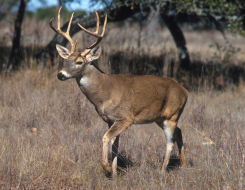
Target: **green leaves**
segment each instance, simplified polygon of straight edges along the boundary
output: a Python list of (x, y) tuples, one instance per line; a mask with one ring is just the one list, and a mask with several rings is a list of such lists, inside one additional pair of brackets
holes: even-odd
[(200, 15), (204, 16), (208, 14), (212, 14), (214, 17), (219, 18), (224, 18), (227, 22), (228, 29), (233, 32), (245, 36), (245, 23), (243, 23), (245, 8), (245, 1), (243, 0), (235, 0), (237, 1), (229, 0), (180, 0), (175, 4), (177, 5), (176, 9), (180, 12), (193, 13), (193, 12), (198, 14), (196, 15)]

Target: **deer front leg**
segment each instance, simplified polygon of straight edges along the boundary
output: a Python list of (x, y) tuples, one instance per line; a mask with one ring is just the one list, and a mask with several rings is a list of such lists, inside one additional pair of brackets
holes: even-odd
[(112, 146), (112, 172), (114, 176), (114, 178), (117, 173), (117, 163), (118, 155), (119, 139), (120, 135), (119, 135), (115, 138), (116, 137), (112, 138), (111, 142)]
[[(115, 159), (115, 161), (113, 164), (113, 171), (112, 169), (109, 165), (108, 160), (108, 148), (109, 142), (113, 137), (117, 137), (118, 136), (113, 144), (118, 140), (119, 142), (119, 134), (131, 125), (132, 125), (132, 122), (124, 121), (116, 121), (106, 133), (104, 134), (103, 139), (103, 148), (102, 159), (101, 164), (104, 170), (107, 172), (112, 174), (112, 176), (115, 176), (115, 173), (112, 172), (116, 172), (116, 167), (115, 165), (117, 161)], [(113, 149), (118, 149), (118, 143), (117, 141), (117, 146), (115, 143), (115, 145)], [(114, 159), (116, 158), (117, 160), (117, 150), (115, 155), (114, 153)]]

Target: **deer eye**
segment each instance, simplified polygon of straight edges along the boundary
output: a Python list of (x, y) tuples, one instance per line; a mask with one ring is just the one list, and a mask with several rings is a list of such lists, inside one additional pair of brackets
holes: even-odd
[(76, 64), (80, 65), (84, 62), (78, 62)]

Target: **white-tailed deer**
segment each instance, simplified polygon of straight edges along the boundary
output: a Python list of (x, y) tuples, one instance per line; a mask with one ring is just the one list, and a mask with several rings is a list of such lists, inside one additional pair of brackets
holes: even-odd
[[(120, 133), (122, 132), (133, 124), (143, 124), (155, 122), (160, 127), (164, 130), (167, 142), (166, 153), (162, 168), (162, 173), (167, 167), (174, 142), (176, 142), (179, 149), (181, 166), (186, 166), (181, 130), (177, 127), (177, 123), (186, 103), (188, 95), (187, 91), (175, 81), (169, 78), (164, 78), (148, 75), (149, 76), (119, 75), (115, 75), (105, 74), (94, 65), (93, 60), (98, 59), (101, 53), (101, 47), (97, 46), (104, 36), (107, 19), (107, 14), (105, 18), (102, 35), (98, 35), (99, 29), (99, 16), (95, 9), (97, 20), (96, 32), (90, 32), (78, 24), (84, 31), (98, 38), (97, 41), (87, 48), (82, 52), (75, 52), (75, 48), (76, 44), (72, 39), (69, 34), (73, 14), (72, 14), (66, 33), (60, 30), (60, 15), (61, 7), (58, 13), (58, 25), (56, 30), (52, 25), (52, 18), (50, 21), (51, 28), (56, 32), (64, 36), (71, 44), (71, 51), (57, 44), (56, 47), (59, 54), (62, 58), (66, 59), (63, 69), (57, 75), (58, 79), (64, 81), (71, 78), (75, 78), (79, 87), (84, 94), (93, 105), (98, 113), (109, 126), (109, 130), (103, 135), (103, 151), (101, 164), (104, 170), (109, 173), (117, 174), (117, 161), (119, 137)], [(110, 140), (112, 140), (112, 167), (108, 162), (108, 148)]]

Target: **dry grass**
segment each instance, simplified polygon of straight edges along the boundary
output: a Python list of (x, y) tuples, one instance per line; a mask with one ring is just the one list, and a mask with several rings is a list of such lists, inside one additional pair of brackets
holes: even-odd
[[(114, 181), (106, 177), (100, 164), (102, 152), (102, 137), (107, 129), (107, 125), (99, 117), (92, 106), (80, 91), (74, 79), (63, 83), (56, 79), (56, 72), (40, 68), (34, 68), (23, 70), (10, 76), (1, 76), (0, 87), (0, 189), (123, 189), (243, 189), (245, 185), (244, 161), (245, 151), (245, 133), (244, 126), (245, 120), (244, 116), (245, 110), (245, 88), (241, 87), (235, 91), (221, 92), (206, 91), (202, 92), (190, 92), (188, 102), (178, 125), (182, 129), (185, 146), (188, 167), (181, 169), (177, 167), (161, 176), (159, 171), (163, 160), (165, 149), (165, 140), (164, 133), (155, 124), (145, 125), (134, 125), (121, 135), (120, 151), (126, 158), (131, 160), (134, 165), (125, 170)], [(174, 159), (177, 155), (177, 146), (172, 153)]]
[[(121, 135), (119, 152), (133, 162), (133, 166), (124, 169), (115, 181), (106, 177), (100, 164), (102, 152), (102, 137), (108, 128), (82, 93), (74, 80), (63, 82), (57, 80), (56, 71), (36, 67), (33, 59), (29, 69), (24, 69), (9, 76), (0, 75), (0, 189), (135, 189), (245, 189), (245, 174), (244, 170), (245, 158), (245, 132), (244, 128), (245, 118), (245, 86), (234, 87), (232, 91), (218, 92), (207, 90), (189, 93), (189, 99), (178, 126), (182, 129), (188, 166), (187, 168), (173, 168), (164, 175), (160, 175), (160, 168), (164, 157), (165, 147), (165, 139), (163, 131), (156, 124), (144, 125), (134, 125)], [(99, 61), (103, 63), (99, 67), (108, 73), (108, 54), (117, 51), (138, 51), (137, 47), (138, 31), (137, 26), (119, 28), (115, 25), (108, 24), (106, 35), (102, 43), (104, 52)], [(155, 27), (157, 23), (149, 23), (142, 33), (141, 50), (147, 52), (151, 55), (158, 55), (165, 51), (172, 53), (176, 49), (172, 38), (168, 30)], [(193, 60), (196, 56), (201, 61), (210, 60), (216, 50), (208, 47), (215, 42), (221, 44), (225, 42), (219, 33), (213, 31), (203, 32), (183, 31)], [(46, 45), (54, 34), (45, 21), (37, 23), (32, 20), (25, 20), (22, 41), (26, 45)], [(0, 44), (11, 46), (12, 23), (1, 23), (0, 30)], [(229, 34), (226, 35), (233, 45), (242, 49), (234, 60), (235, 65), (244, 59), (244, 39), (234, 38)], [(95, 40), (79, 32), (73, 39), (79, 39), (77, 50), (81, 49)], [(172, 154), (172, 162), (178, 157), (176, 146)]]

